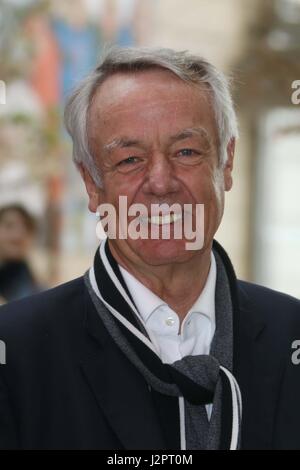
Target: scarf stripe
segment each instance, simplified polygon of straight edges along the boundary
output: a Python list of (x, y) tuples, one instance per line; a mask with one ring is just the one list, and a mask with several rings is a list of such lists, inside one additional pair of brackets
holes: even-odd
[(239, 425), (239, 416), (240, 418), (239, 405), (238, 394), (235, 381), (232, 374), (224, 367), (220, 365), (221, 370), (228, 378), (230, 386), (231, 391), (232, 407), (232, 429), (230, 445), (229, 449), (232, 450), (237, 449), (238, 445)]
[(183, 397), (179, 397), (179, 406), (180, 426), (180, 446), (181, 450), (186, 450), (186, 439), (185, 420), (185, 408), (184, 399)]

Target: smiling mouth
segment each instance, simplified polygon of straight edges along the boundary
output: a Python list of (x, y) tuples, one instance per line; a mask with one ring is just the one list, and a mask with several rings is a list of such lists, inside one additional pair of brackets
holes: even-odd
[(182, 214), (178, 214), (170, 213), (172, 214), (160, 215), (156, 215), (149, 217), (140, 217), (141, 222), (144, 223), (149, 223), (155, 225), (168, 225), (174, 223), (175, 223), (180, 220), (182, 220)]

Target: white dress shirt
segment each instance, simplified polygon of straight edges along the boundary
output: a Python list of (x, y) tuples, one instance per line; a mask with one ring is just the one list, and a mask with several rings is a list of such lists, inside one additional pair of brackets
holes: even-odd
[(184, 319), (179, 332), (180, 321), (176, 312), (169, 307), (166, 303), (140, 282), (135, 277), (119, 265), (122, 274), (133, 300), (142, 319), (146, 330), (155, 346), (162, 362), (170, 364), (188, 355), (192, 355), (209, 354), (211, 342), (215, 331), (215, 296), (216, 274), (216, 266), (215, 257), (211, 251), (211, 263), (209, 273), (204, 287), (200, 295)]

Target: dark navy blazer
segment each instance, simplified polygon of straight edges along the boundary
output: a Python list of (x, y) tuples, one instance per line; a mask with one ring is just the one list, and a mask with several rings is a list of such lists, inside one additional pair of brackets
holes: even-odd
[[(153, 398), (145, 380), (119, 349), (108, 334), (97, 313), (89, 296), (82, 277), (58, 287), (6, 305), (0, 308), (0, 339), (6, 343), (6, 364), (0, 365), (0, 449), (168, 449), (172, 447), (166, 437), (167, 422), (163, 426), (155, 408)], [(236, 280), (225, 253), (218, 247), (227, 265), (235, 291), (234, 328), (234, 374), (241, 388), (243, 404), (242, 449), (300, 449), (300, 366), (292, 362), (293, 342), (300, 339), (300, 301), (291, 297), (260, 286)], [(166, 397), (166, 407), (174, 407), (174, 400)]]

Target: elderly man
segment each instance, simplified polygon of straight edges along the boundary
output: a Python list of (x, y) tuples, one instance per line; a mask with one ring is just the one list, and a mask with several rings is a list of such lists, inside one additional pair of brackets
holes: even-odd
[[(298, 300), (268, 289), (237, 280), (229, 259), (222, 247), (213, 239), (223, 215), (225, 191), (231, 190), (235, 140), (237, 136), (236, 119), (226, 80), (213, 66), (200, 58), (187, 53), (161, 49), (113, 49), (70, 97), (65, 114), (67, 128), (73, 139), (74, 159), (84, 181), (89, 197), (89, 209), (103, 216), (102, 208), (115, 207), (115, 227), (106, 229), (107, 237), (97, 250), (92, 267), (84, 276), (49, 291), (3, 307), (0, 314), (0, 339), (6, 344), (6, 364), (1, 365), (0, 414), (0, 448), (145, 449), (225, 449), (300, 448), (299, 420), (300, 369), (297, 365), (297, 342), (300, 338), (300, 304)], [(138, 221), (140, 231), (124, 230), (124, 208), (120, 203), (120, 196), (127, 198), (128, 211), (125, 215), (126, 226)], [(176, 235), (187, 219), (191, 221), (192, 230)], [(138, 204), (142, 215), (135, 218), (130, 208)], [(192, 234), (202, 242), (188, 247)]]

